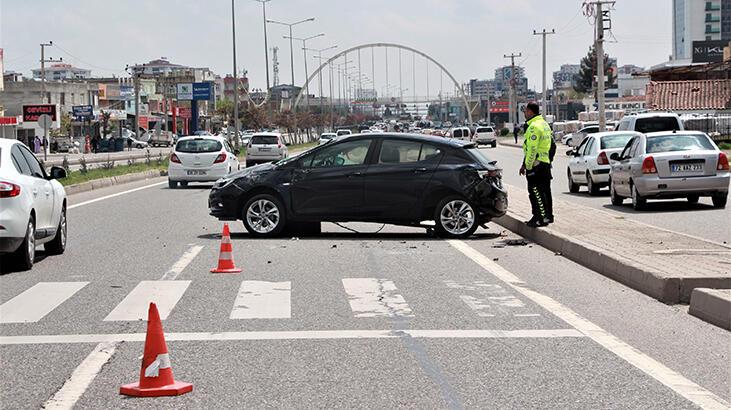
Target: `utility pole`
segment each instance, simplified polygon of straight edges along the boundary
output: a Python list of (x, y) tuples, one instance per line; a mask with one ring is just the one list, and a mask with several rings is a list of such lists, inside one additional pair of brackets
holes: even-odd
[(537, 30), (533, 30), (533, 35), (541, 35), (542, 37), (543, 54), (542, 59), (542, 109), (543, 115), (546, 115), (548, 106), (547, 103), (547, 93), (546, 70), (546, 36), (551, 34), (555, 34), (555, 30), (553, 29), (549, 32), (544, 29), (540, 32), (535, 31)]
[(63, 58), (55, 59), (51, 58), (47, 59), (45, 57), (45, 47), (49, 47), (53, 45), (52, 40), (47, 43), (40, 43), (41, 51), (41, 57), (40, 61), (41, 65), (41, 104), (45, 99), (47, 104), (50, 104), (50, 96), (47, 95), (46, 91), (45, 82), (46, 84), (45, 63), (48, 62), (61, 62)]
[(521, 57), (523, 53), (519, 52), (518, 54), (512, 53), (509, 55), (504, 55), (504, 58), (511, 58), (511, 69), (510, 92), (510, 105), (509, 120), (514, 128), (515, 127), (518, 119), (516, 115), (517, 98), (516, 93), (515, 80), (516, 76), (515, 69), (515, 63), (514, 61), (516, 57)]
[(603, 4), (614, 5), (616, 1), (610, 0), (596, 0), (587, 4), (587, 6), (594, 5), (595, 9), (596, 44), (597, 78), (597, 100), (599, 115), (599, 131), (603, 132), (606, 128), (605, 97), (605, 81), (604, 52), (603, 47), (605, 26), (604, 25), (605, 21), (610, 23), (609, 29), (611, 29), (611, 21), (609, 17), (609, 10), (603, 11)]
[(268, 48), (268, 44), (266, 24), (266, 3), (272, 0), (254, 0), (262, 4), (263, 17), (264, 25), (263, 23), (264, 29), (264, 43), (265, 53), (266, 71), (266, 75), (267, 93), (269, 92), (270, 86), (269, 67)]
[(145, 68), (144, 63), (143, 65), (127, 66), (125, 67), (125, 71), (132, 75), (134, 88), (135, 114), (133, 124), (133, 131), (135, 135), (135, 138), (139, 138), (139, 109), (140, 101), (139, 94), (140, 88), (139, 79)]
[[(239, 90), (237, 66), (236, 53), (235, 10), (234, 0), (231, 0), (232, 16), (232, 40), (233, 62), (234, 91), (234, 146), (237, 150), (239, 147)], [(268, 74), (268, 68), (267, 70), (267, 76)]]

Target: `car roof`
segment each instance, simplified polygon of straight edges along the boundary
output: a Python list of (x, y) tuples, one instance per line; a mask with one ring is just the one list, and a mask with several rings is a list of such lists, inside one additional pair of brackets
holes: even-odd
[(659, 112), (653, 112), (641, 113), (631, 114), (624, 117), (627, 118), (641, 118), (662, 117), (672, 117), (676, 118), (680, 117), (675, 113), (669, 112), (661, 112), (657, 111)]
[(425, 142), (459, 148), (468, 145), (474, 145), (473, 142), (430, 135), (426, 134), (404, 133), (369, 133), (365, 134), (354, 134), (341, 136), (336, 139), (336, 141), (342, 141), (348, 139), (358, 139), (359, 137), (366, 138), (387, 138), (408, 140)]
[(281, 137), (282, 135), (281, 133), (277, 132), (256, 132), (258, 133), (254, 133), (253, 136), (276, 136)]
[(640, 135), (641, 133), (634, 131), (626, 130), (624, 131), (608, 131), (590, 134), (591, 137), (599, 137), (599, 138), (607, 136), (624, 135)]
[(208, 139), (220, 141), (220, 142), (227, 141), (226, 139), (220, 136), (216, 135), (191, 135), (189, 136), (184, 136), (179, 138), (178, 141), (182, 141), (200, 139)]
[(700, 135), (707, 136), (707, 134), (701, 131), (679, 130), (677, 131), (659, 131), (655, 132), (645, 133), (645, 136), (649, 138), (652, 137), (665, 136), (682, 134), (680, 135)]

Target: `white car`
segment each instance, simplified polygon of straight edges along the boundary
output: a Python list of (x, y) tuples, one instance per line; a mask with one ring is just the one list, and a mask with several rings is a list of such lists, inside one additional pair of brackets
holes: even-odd
[(456, 127), (458, 128), (453, 128), (449, 130), (445, 137), (449, 138), (462, 140), (467, 141), (471, 141), (471, 130), (467, 127)]
[(239, 169), (238, 150), (234, 150), (226, 139), (211, 135), (203, 135), (201, 136), (188, 136), (180, 138), (177, 142), (169, 160), (168, 171), (168, 182), (170, 188), (176, 188), (178, 184), (182, 186), (187, 186), (189, 182), (213, 182)]
[(337, 136), (348, 135), (352, 134), (352, 131), (348, 129), (338, 129), (336, 132)]
[(320, 145), (324, 144), (337, 137), (337, 134), (335, 133), (322, 133), (319, 139), (318, 145)]
[(476, 136), (475, 140), (478, 145), (483, 144), (490, 144), (494, 149), (497, 145), (497, 140), (494, 128), (490, 126), (478, 126), (475, 131), (475, 136)]
[(573, 133), (566, 133), (568, 134), (564, 134), (561, 138), (561, 143), (570, 146), (573, 139)]
[(149, 143), (144, 141), (138, 140), (131, 136), (128, 136), (126, 139), (125, 144), (129, 144), (131, 147), (139, 149), (147, 148), (149, 144), (147, 144)]
[(247, 167), (262, 163), (266, 163), (281, 160), (288, 157), (288, 150), (285, 144), (282, 134), (278, 132), (265, 132), (263, 133), (257, 133), (253, 135), (247, 147), (246, 156), (246, 165)]
[(67, 238), (66, 201), (65, 189), (56, 179), (66, 178), (66, 173), (63, 168), (52, 167), (48, 176), (37, 159), (25, 145), (18, 140), (0, 139), (0, 256), (20, 270), (27, 270), (32, 268), (35, 256), (35, 248), (43, 243), (47, 254), (61, 254), (65, 251)]
[(615, 131), (589, 134), (578, 147), (567, 152), (567, 154), (573, 157), (569, 162), (567, 169), (567, 176), (570, 193), (578, 193), (581, 185), (586, 185), (591, 195), (598, 195), (601, 188), (609, 185), (610, 166), (610, 155), (621, 152), (629, 140), (640, 134), (632, 131)]

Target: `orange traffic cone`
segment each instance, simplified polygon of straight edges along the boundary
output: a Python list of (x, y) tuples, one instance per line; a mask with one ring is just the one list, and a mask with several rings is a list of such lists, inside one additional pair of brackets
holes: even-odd
[(147, 331), (139, 382), (124, 385), (120, 387), (120, 394), (141, 397), (174, 396), (181, 395), (192, 391), (193, 385), (189, 383), (175, 381), (173, 375), (171, 364), (157, 307), (154, 303), (150, 303), (148, 318)]
[(220, 253), (217, 267), (211, 270), (212, 273), (240, 273), (242, 270), (236, 267), (232, 255), (232, 247), (229, 228), (228, 224), (224, 224), (222, 238), (220, 248)]

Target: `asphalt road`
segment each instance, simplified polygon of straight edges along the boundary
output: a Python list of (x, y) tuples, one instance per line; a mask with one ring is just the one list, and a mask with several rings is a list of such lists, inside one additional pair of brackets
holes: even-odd
[[(553, 167), (553, 177), (552, 192), (554, 197), (605, 211), (654, 226), (722, 243), (731, 243), (731, 206), (721, 209), (714, 208), (710, 198), (701, 198), (698, 204), (690, 204), (685, 199), (648, 201), (647, 210), (639, 211), (632, 209), (630, 201), (626, 200), (623, 206), (611, 205), (608, 188), (603, 188), (599, 196), (590, 196), (586, 187), (582, 186), (579, 193), (573, 194), (569, 192), (566, 172), (570, 158), (564, 154), (570, 148), (559, 144)], [(522, 159), (522, 150), (517, 147), (499, 145), (497, 148), (483, 148), (483, 152), (493, 159), (504, 169), (503, 178), (510, 185), (525, 187), (525, 178), (517, 175)], [(570, 215), (556, 215), (557, 218), (570, 218)]]
[[(684, 306), (666, 306), (535, 245), (511, 246), (504, 241), (515, 236), (492, 225), (468, 241), (444, 241), (427, 236), (423, 230), (388, 226), (379, 234), (354, 234), (328, 223), (317, 237), (258, 240), (248, 237), (240, 223), (232, 223), (234, 259), (245, 270), (239, 275), (214, 275), (208, 272), (217, 261), (221, 223), (206, 215), (207, 188), (168, 189), (161, 178), (80, 194), (70, 198), (68, 251), (62, 256), (45, 257), (42, 252), (32, 272), (4, 272), (0, 279), (0, 400), (3, 408), (36, 408), (52, 403), (79, 408), (394, 408), (593, 408), (682, 409), (717, 403), (728, 405), (731, 390), (729, 361), (731, 334), (688, 315)], [(148, 298), (157, 301), (166, 313), (164, 324), (176, 379), (194, 383), (194, 392), (179, 397), (148, 399), (127, 398), (118, 394), (119, 386), (137, 380), (146, 322), (135, 317), (135, 309), (144, 311)], [(15, 303), (15, 315), (25, 316), (29, 323), (3, 323)], [(347, 224), (363, 232), (374, 232), (380, 226)], [(156, 296), (136, 298), (132, 295), (157, 287)], [(250, 298), (263, 292), (272, 305)], [(253, 283), (270, 287), (268, 292), (252, 291)], [(42, 310), (61, 293), (56, 307)], [(74, 293), (63, 290), (84, 283)]]

